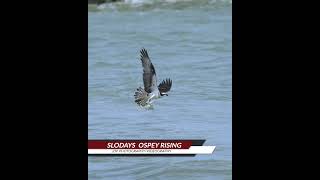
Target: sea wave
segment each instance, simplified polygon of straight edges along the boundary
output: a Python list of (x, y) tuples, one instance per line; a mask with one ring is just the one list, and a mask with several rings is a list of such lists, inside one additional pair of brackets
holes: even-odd
[(142, 10), (163, 9), (184, 9), (194, 7), (212, 7), (214, 8), (227, 7), (232, 5), (232, 0), (121, 0), (123, 1), (118, 1), (105, 3), (95, 6), (91, 6), (87, 9), (90, 11), (97, 11), (107, 10), (116, 11), (137, 10)]

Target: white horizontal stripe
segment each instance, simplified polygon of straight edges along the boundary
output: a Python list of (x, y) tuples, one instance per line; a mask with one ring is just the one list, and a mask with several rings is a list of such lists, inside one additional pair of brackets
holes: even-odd
[(88, 149), (88, 154), (212, 154), (216, 146), (192, 146), (188, 149)]

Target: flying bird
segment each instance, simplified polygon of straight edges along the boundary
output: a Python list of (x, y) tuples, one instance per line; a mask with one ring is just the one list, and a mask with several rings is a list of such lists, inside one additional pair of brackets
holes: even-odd
[(164, 80), (158, 85), (157, 84), (157, 78), (156, 74), (155, 69), (148, 55), (148, 54), (147, 50), (143, 48), (140, 52), (141, 53), (141, 57), (140, 59), (142, 63), (143, 71), (143, 76), (144, 88), (140, 87), (136, 90), (135, 95), (135, 101), (138, 105), (143, 106), (151, 105), (154, 99), (158, 99), (162, 96), (168, 96), (167, 92), (169, 92), (171, 88), (172, 84), (172, 80), (168, 78)]

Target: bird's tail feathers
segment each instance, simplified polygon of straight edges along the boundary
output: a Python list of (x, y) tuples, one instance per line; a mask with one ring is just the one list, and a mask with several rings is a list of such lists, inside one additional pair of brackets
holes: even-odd
[(139, 87), (136, 91), (134, 97), (135, 95), (135, 102), (139, 105), (143, 106), (147, 104), (148, 100), (148, 93), (141, 87)]

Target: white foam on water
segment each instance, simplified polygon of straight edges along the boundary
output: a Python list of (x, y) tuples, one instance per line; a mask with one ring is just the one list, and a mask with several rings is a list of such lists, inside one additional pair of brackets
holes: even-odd
[(150, 1), (142, 0), (126, 0), (123, 2), (130, 4), (142, 4), (147, 2), (151, 2)]
[(101, 4), (97, 6), (97, 10), (114, 10), (112, 11), (120, 10), (139, 9), (146, 6), (147, 9), (165, 9), (173, 7), (179, 7), (178, 3), (180, 3), (187, 7), (192, 6), (199, 4), (202, 6), (208, 6), (206, 5), (215, 6), (222, 6), (226, 5), (227, 6), (232, 5), (232, 0), (123, 0), (125, 1), (120, 1), (112, 2)]
[(99, 10), (102, 10), (106, 8), (106, 4), (104, 3), (97, 6), (98, 11)]

